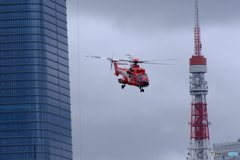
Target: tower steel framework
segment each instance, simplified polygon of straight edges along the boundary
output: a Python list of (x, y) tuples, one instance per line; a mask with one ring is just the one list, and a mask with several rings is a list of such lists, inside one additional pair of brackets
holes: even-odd
[(199, 21), (198, 8), (198, 0), (195, 0), (195, 16), (194, 39), (194, 53), (190, 60), (190, 65), (189, 70), (190, 74), (190, 95), (192, 96), (191, 109), (191, 122), (189, 123), (190, 127), (190, 137), (189, 160), (211, 160), (210, 153), (210, 146), (209, 125), (207, 107), (206, 94), (207, 96), (208, 90), (207, 81), (205, 81), (205, 73), (207, 73), (207, 62), (206, 58), (202, 55), (201, 50), (202, 48)]

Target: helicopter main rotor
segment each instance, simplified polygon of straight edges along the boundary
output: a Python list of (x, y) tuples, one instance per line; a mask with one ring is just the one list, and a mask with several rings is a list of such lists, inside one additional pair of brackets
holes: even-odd
[[(138, 63), (148, 64), (163, 65), (171, 65), (173, 64), (161, 63), (150, 63), (153, 62), (161, 61), (165, 61), (178, 60), (176, 59), (171, 59), (155, 60), (141, 61), (138, 59), (134, 59), (128, 60), (118, 59), (108, 58), (96, 56), (89, 56), (89, 55), (86, 57), (96, 58), (109, 60), (111, 63), (111, 67), (112, 65), (112, 63), (115, 62), (120, 62), (118, 61), (122, 62), (126, 62), (130, 63), (134, 65), (138, 65)], [(127, 56), (129, 56), (128, 54)]]

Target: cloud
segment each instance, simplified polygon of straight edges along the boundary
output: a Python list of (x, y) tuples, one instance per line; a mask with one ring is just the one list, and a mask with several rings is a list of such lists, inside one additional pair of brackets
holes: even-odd
[[(190, 108), (191, 98), (189, 94), (189, 59), (193, 52), (193, 43), (194, 1), (182, 0), (156, 1), (152, 0), (148, 1), (120, 1), (116, 0), (110, 1), (105, 0), (99, 1), (79, 0), (79, 16), (77, 16), (76, 1), (68, 1), (68, 22), (71, 92), (74, 159), (95, 160), (144, 160), (148, 159), (157, 160), (178, 160), (186, 158), (189, 145), (190, 128), (187, 124), (190, 119)], [(203, 53), (208, 59), (208, 72), (205, 77), (209, 85), (208, 104), (209, 118), (212, 123), (210, 130), (211, 143), (230, 141), (235, 141), (239, 135), (234, 124), (240, 120), (238, 114), (238, 84), (240, 77), (237, 70), (240, 66), (238, 62), (239, 56), (239, 21), (239, 1), (211, 0), (213, 1), (200, 0), (200, 20), (202, 35)], [(135, 57), (144, 60), (179, 58), (179, 60), (173, 62), (174, 66), (159, 66), (141, 65), (147, 72), (150, 79), (150, 85), (142, 94), (137, 87), (128, 86), (122, 90), (113, 71), (110, 71), (110, 65), (108, 61), (86, 58), (85, 55), (96, 55), (106, 57), (111, 57), (113, 51), (115, 58), (126, 58), (124, 54), (131, 54)]]
[[(159, 1), (155, 0), (133, 0), (129, 1), (125, 0), (112, 0), (114, 1), (104, 0), (99, 1), (97, 0), (79, 0), (79, 11), (80, 16), (86, 17), (87, 16), (94, 17), (98, 19), (105, 18), (103, 19), (108, 19), (114, 23), (117, 27), (126, 29), (129, 27), (134, 27), (135, 30), (140, 30), (141, 32), (145, 32), (151, 30), (157, 30), (182, 29), (194, 26), (193, 25), (194, 17), (194, 0), (191, 1), (187, 0), (170, 0), (166, 1), (162, 0)], [(235, 23), (237, 18), (239, 19), (240, 12), (238, 8), (240, 2), (238, 1), (214, 0), (210, 1), (206, 0), (199, 1), (200, 21), (202, 25), (225, 25), (231, 23)], [(68, 3), (71, 8), (76, 7), (76, 1), (72, 1)]]

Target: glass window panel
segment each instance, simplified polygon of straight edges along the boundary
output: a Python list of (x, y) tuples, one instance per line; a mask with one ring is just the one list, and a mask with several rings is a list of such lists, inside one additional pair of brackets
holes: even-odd
[(67, 74), (69, 74), (69, 67), (61, 65), (60, 63), (59, 65), (59, 71), (63, 72)]
[[(34, 111), (42, 111), (51, 113), (57, 115), (61, 115), (60, 112), (60, 110), (58, 107), (44, 104), (24, 104), (20, 105), (16, 104), (17, 105), (1, 105), (0, 107), (0, 111), (3, 112), (10, 112), (25, 111), (29, 111), (27, 112)], [(68, 112), (62, 112), (64, 113), (63, 115), (67, 118), (69, 118), (68, 114), (66, 113)], [(61, 110), (61, 111), (65, 111), (63, 110)]]
[(64, 0), (58, 0), (55, 2), (64, 7), (65, 5), (66, 7), (66, 1)]
[[(70, 104), (64, 103), (65, 102), (60, 102), (60, 107), (64, 110), (70, 111)], [(66, 126), (66, 128), (67, 128), (67, 127)]]
[(11, 51), (1, 51), (0, 53), (0, 57), (3, 58), (11, 58), (28, 57), (42, 57), (50, 59), (57, 62), (58, 60), (57, 55), (54, 54), (43, 50), (21, 50), (15, 51), (9, 50)]
[(64, 44), (65, 43), (58, 42), (58, 48), (59, 48), (65, 51), (68, 51), (68, 45)]
[(60, 112), (62, 117), (69, 119), (70, 119), (70, 112), (69, 111), (61, 110)]
[[(42, 95), (51, 97), (57, 99), (59, 99), (59, 94), (58, 92), (55, 92), (51, 90), (38, 88), (31, 88), (29, 89), (25, 88), (23, 89), (10, 89), (0, 90), (0, 96), (4, 97), (5, 96), (12, 96), (33, 95)], [(68, 101), (67, 97), (63, 96), (60, 96), (61, 99), (62, 97), (62, 100), (67, 101)]]
[[(52, 16), (46, 13), (40, 11), (36, 12), (38, 10), (28, 10), (30, 11), (25, 10), (24, 12), (20, 11), (10, 12), (11, 13), (7, 12), (7, 13), (2, 12), (0, 15), (0, 19), (3, 20), (8, 20), (13, 19), (11, 20), (22, 19), (34, 19), (32, 18), (39, 19), (43, 19), (49, 21), (51, 23), (57, 24), (56, 23), (55, 13), (53, 16), (52, 14)], [(24, 6), (26, 6), (25, 3)], [(3, 22), (2, 22), (0, 23), (5, 23)]]
[(26, 49), (24, 50), (31, 49), (37, 49), (44, 50), (44, 49), (50, 52), (55, 53), (57, 52), (57, 48), (51, 45), (43, 43), (36, 43), (38, 42), (34, 43), (29, 42), (27, 43), (9, 43), (3, 44), (5, 43), (0, 44), (0, 48), (1, 48), (0, 50), (19, 50)]
[[(58, 64), (56, 62), (43, 58), (13, 58), (9, 59), (0, 59), (0, 62), (1, 66), (11, 66), (15, 65), (13, 66), (20, 65), (45, 65), (55, 69), (58, 69)], [(67, 67), (66, 68), (62, 68), (64, 71)]]
[(72, 152), (67, 151), (63, 150), (62, 153), (63, 156), (68, 158), (72, 158)]
[[(46, 73), (50, 74), (54, 76), (58, 76), (58, 71), (55, 69), (45, 66), (29, 65), (27, 66), (8, 66), (0, 67), (0, 73), (15, 73), (32, 72), (39, 72)], [(59, 75), (63, 78), (61, 79), (68, 79), (69, 77), (70, 76), (66, 77), (67, 75), (63, 73), (60, 74), (62, 75)]]
[(58, 37), (58, 40), (66, 44), (67, 44), (68, 40), (67, 42), (67, 37), (63, 36), (58, 34), (57, 39)]
[[(65, 128), (70, 128), (71, 124), (69, 123), (71, 123), (70, 119), (64, 118), (57, 115), (46, 112), (27, 112), (21, 113), (23, 112), (15, 113), (11, 113), (5, 112), (7, 113), (0, 113), (1, 117), (0, 116), (1, 123), (10, 122), (26, 122), (35, 121), (48, 122), (48, 121), (54, 125), (60, 125)], [(57, 131), (52, 130), (55, 132)], [(17, 129), (16, 127), (15, 129)], [(9, 128), (8, 129), (9, 131)]]
[(62, 13), (66, 15), (66, 8), (57, 4), (57, 8), (56, 6), (57, 11)]
[(9, 19), (1, 23), (1, 28), (17, 27), (24, 27), (31, 26), (40, 27), (44, 27), (54, 31), (56, 31), (56, 25), (54, 25), (54, 24), (47, 21), (41, 20), (32, 20), (34, 19), (28, 20), (21, 20), (23, 19), (19, 20), (9, 20)]
[(65, 22), (68, 21), (66, 19), (66, 15), (59, 12), (57, 12), (57, 18)]
[(56, 12), (55, 10), (49, 7), (45, 6), (44, 7), (44, 12), (45, 12), (53, 16), (55, 16)]
[[(11, 81), (9, 82), (1, 82), (0, 85), (1, 89), (8, 88), (27, 88), (36, 87), (40, 87), (45, 88), (49, 82), (41, 81)], [(53, 84), (51, 85), (55, 85), (55, 86), (57, 85)]]
[(69, 143), (67, 142), (71, 141), (71, 137), (66, 136), (62, 135), (62, 141), (66, 143)]
[(55, 3), (49, 0), (48, 0), (44, 2), (46, 3), (45, 4), (53, 9), (55, 9)]
[(60, 90), (59, 90), (61, 94), (68, 95), (70, 95), (70, 90), (66, 88), (60, 87), (59, 86)]
[(14, 5), (0, 5), (0, 12), (9, 12), (24, 11), (44, 11), (44, 7), (43, 5), (35, 4), (27, 4), (29, 5), (23, 4), (18, 4)]
[[(45, 80), (53, 83), (58, 84), (58, 78), (50, 75), (49, 74), (41, 73), (19, 73), (17, 74), (0, 74), (0, 82), (3, 81), (12, 81), (19, 80), (17, 81), (24, 80)], [(63, 87), (69, 88), (69, 82), (67, 87), (65, 82), (65, 87), (63, 83)]]
[(63, 28), (67, 28), (67, 23), (58, 19), (57, 20), (57, 25)]
[(62, 80), (60, 78), (59, 82), (60, 86), (64, 87), (69, 89), (69, 85), (70, 86), (68, 81)]
[(68, 60), (64, 58), (59, 57), (59, 63), (64, 65), (67, 66), (68, 66)]
[(64, 80), (69, 81), (69, 75), (62, 72), (59, 72), (59, 78)]
[(67, 30), (59, 27), (57, 27), (57, 31), (59, 35), (60, 34), (67, 37)]
[[(56, 40), (51, 38), (47, 36), (41, 35), (16, 35), (14, 36), (3, 36), (1, 37), (0, 35), (0, 43), (8, 43), (13, 42), (11, 43), (22, 42), (44, 42), (54, 46), (57, 46), (57, 42)], [(5, 44), (1, 45), (4, 46), (4, 45)]]
[[(63, 58), (68, 59), (68, 52), (64, 51), (60, 49), (58, 49), (58, 53), (61, 59), (62, 56)], [(67, 61), (67, 65), (68, 67), (68, 63)]]
[(20, 27), (18, 28), (2, 28), (0, 29), (0, 33), (2, 36), (5, 35), (16, 35), (21, 34), (19, 35), (23, 34), (25, 35), (28, 34), (41, 34), (52, 37), (52, 38), (56, 39), (56, 35), (58, 35), (54, 32), (45, 28), (37, 27)]
[(70, 98), (71, 97), (67, 96), (60, 94), (60, 101), (62, 101), (66, 103), (69, 103), (70, 105)]

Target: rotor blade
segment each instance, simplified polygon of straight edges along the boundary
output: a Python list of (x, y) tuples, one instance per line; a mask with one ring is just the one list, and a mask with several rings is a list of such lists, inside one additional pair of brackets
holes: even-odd
[(116, 62), (117, 65), (129, 65), (129, 63), (128, 62), (122, 63)]
[(130, 54), (126, 54), (126, 55), (129, 59), (133, 59), (133, 58)]
[(125, 60), (119, 59), (118, 61), (128, 62), (133, 63), (135, 62), (131, 60)]
[(154, 60), (142, 61), (138, 62), (141, 63), (150, 62), (161, 61), (167, 61), (176, 60), (180, 60), (178, 59), (164, 59), (162, 60)]
[(172, 64), (159, 63), (145, 63), (145, 62), (142, 64), (150, 64), (163, 65), (174, 65)]
[(111, 58), (100, 57), (98, 56), (93, 56), (87, 55), (86, 57), (96, 58), (100, 59), (104, 59), (112, 61), (114, 60)]
[(112, 59), (110, 58), (101, 57), (97, 56), (93, 56), (87, 55), (86, 57), (96, 58), (103, 59)]

